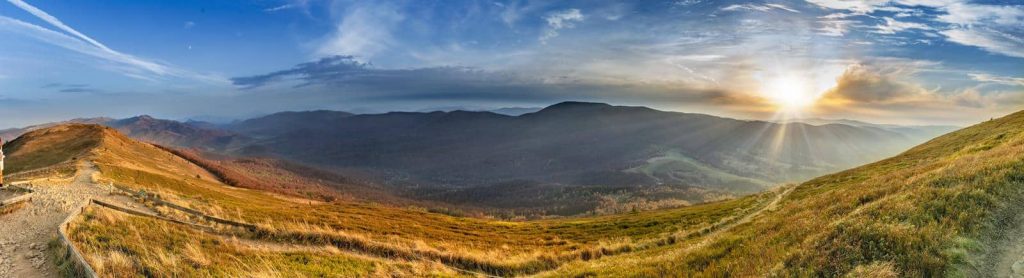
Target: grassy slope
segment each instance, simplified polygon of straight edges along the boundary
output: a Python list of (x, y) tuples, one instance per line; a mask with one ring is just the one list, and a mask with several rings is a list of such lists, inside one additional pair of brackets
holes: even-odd
[[(989, 236), (1010, 223), (1024, 197), (1024, 113), (1018, 113), (943, 136), (895, 157), (847, 171), (814, 179), (799, 186), (776, 208), (711, 240), (707, 245), (690, 250), (695, 239), (682, 237), (679, 244), (654, 245), (648, 249), (586, 260), (573, 260), (546, 275), (664, 276), (839, 275), (845, 274), (914, 276), (970, 274), (974, 254), (984, 254)], [(325, 236), (345, 235), (403, 250), (428, 251), (467, 258), (512, 269), (525, 262), (595, 248), (662, 239), (667, 235), (697, 231), (715, 222), (754, 208), (765, 196), (759, 196), (687, 208), (591, 218), (521, 222), (504, 222), (454, 217), (406, 209), (348, 202), (304, 204), (254, 191), (227, 187), (202, 175), (195, 166), (144, 145), (126, 141), (120, 147), (97, 153), (96, 159), (107, 178), (164, 195), (170, 199), (222, 217), (258, 223), (273, 231), (285, 231), (258, 239), (300, 243), (309, 237), (286, 237), (297, 232), (310, 232)]]
[(684, 249), (665, 247), (632, 254), (573, 264), (551, 274), (556, 277), (595, 274), (614, 276), (687, 276), (816, 275), (833, 276), (851, 273), (856, 275), (943, 276), (977, 275), (973, 268), (989, 248), (989, 238), (1014, 222), (1009, 221), (1022, 210), (1024, 198), (1024, 111), (997, 120), (985, 122), (932, 140), (895, 157), (847, 171), (821, 177), (802, 184), (773, 212), (764, 214), (752, 223), (740, 226), (715, 240), (705, 248), (688, 252)]
[(72, 161), (82, 156), (99, 145), (103, 129), (98, 127), (89, 127), (85, 125), (66, 125), (50, 128), (37, 130), (29, 132), (14, 140), (4, 144), (4, 150), (7, 155), (4, 175), (8, 175), (32, 172), (39, 170), (49, 170), (62, 174), (70, 174), (73, 170)]
[(385, 276), (391, 274), (413, 274), (417, 267), (403, 263), (393, 263), (342, 252), (332, 248), (315, 248), (292, 250), (274, 246), (255, 246), (237, 240), (196, 232), (183, 226), (161, 221), (129, 215), (106, 209), (90, 208), (74, 226), (72, 240), (85, 244), (79, 244), (93, 267), (101, 274), (107, 276), (128, 277), (146, 273), (169, 277), (332, 277)]
[(638, 172), (667, 183), (686, 183), (690, 181), (699, 181), (703, 183), (693, 185), (708, 188), (718, 188), (730, 192), (736, 192), (742, 194), (750, 194), (763, 191), (771, 186), (770, 182), (736, 175), (703, 163), (682, 154), (677, 150), (670, 150), (663, 155), (649, 159), (645, 164), (625, 171), (630, 172)]
[[(689, 208), (589, 218), (524, 222), (507, 222), (482, 219), (453, 217), (419, 210), (345, 201), (326, 203), (284, 198), (258, 191), (227, 186), (218, 182), (214, 176), (199, 167), (156, 147), (129, 139), (110, 129), (85, 125), (84, 129), (99, 129), (98, 145), (88, 151), (88, 159), (95, 161), (103, 175), (102, 179), (160, 195), (165, 199), (225, 218), (260, 224), (260, 232), (239, 234), (233, 236), (278, 244), (334, 244), (340, 247), (360, 246), (363, 254), (388, 259), (390, 265), (377, 267), (408, 269), (401, 264), (410, 258), (401, 254), (414, 254), (417, 258), (427, 255), (460, 267), (500, 274), (525, 273), (551, 268), (553, 264), (685, 240), (714, 224), (754, 209), (771, 196), (761, 195)], [(172, 229), (166, 225), (155, 225), (129, 217), (96, 223), (89, 222), (107, 218), (98, 217), (84, 220), (78, 227), (119, 227), (113, 230), (93, 229), (71, 229), (78, 243), (85, 247), (92, 263), (115, 259), (115, 250), (150, 250), (127, 254), (134, 263), (133, 269), (145, 272), (188, 266), (160, 260), (167, 256), (185, 256), (180, 245), (170, 245), (164, 254), (146, 245), (151, 242), (176, 241), (168, 238), (153, 238)], [(224, 246), (196, 246), (213, 252)], [(345, 259), (354, 265), (366, 265), (363, 261)], [(293, 274), (295, 268), (273, 269)], [(414, 267), (428, 272), (435, 272), (429, 267)], [(165, 237), (178, 237), (176, 233), (168, 233)], [(126, 229), (134, 233), (115, 232)], [(84, 137), (77, 137), (81, 140), (95, 141)], [(210, 264), (219, 268), (223, 264)]]

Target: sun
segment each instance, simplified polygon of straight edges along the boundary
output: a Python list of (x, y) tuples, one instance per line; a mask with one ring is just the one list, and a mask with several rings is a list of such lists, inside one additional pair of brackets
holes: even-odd
[(820, 96), (816, 91), (811, 81), (794, 74), (789, 74), (785, 75), (780, 75), (770, 79), (763, 85), (761, 94), (782, 110), (789, 111), (797, 111), (805, 109), (814, 104)]

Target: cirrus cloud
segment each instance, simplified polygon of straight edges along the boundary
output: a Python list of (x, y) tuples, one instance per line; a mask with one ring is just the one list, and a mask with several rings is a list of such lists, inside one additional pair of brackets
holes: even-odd
[(545, 17), (545, 21), (547, 22), (548, 28), (541, 36), (539, 39), (541, 42), (546, 44), (548, 40), (558, 36), (560, 29), (574, 28), (576, 23), (584, 21), (584, 17), (579, 9), (568, 9), (561, 11), (552, 13)]

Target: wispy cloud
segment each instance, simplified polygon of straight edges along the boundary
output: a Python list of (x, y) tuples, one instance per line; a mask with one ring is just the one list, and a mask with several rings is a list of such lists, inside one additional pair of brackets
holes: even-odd
[(26, 11), (40, 19), (66, 32), (99, 48), (109, 52), (114, 52), (113, 50), (87, 36), (68, 26), (55, 17), (21, 0), (7, 0), (12, 4)]
[(974, 81), (995, 83), (1004, 85), (1013, 86), (1020, 86), (1024, 87), (1024, 78), (1018, 77), (1014, 77), (1000, 76), (983, 73), (970, 73), (968, 74)]
[(1024, 41), (1015, 36), (995, 29), (987, 28), (961, 28), (941, 31), (940, 33), (946, 36), (949, 41), (965, 45), (974, 46), (993, 52), (1009, 56), (1024, 58)]
[(296, 6), (295, 4), (287, 3), (289, 4), (285, 4), (269, 8), (263, 10), (266, 12), (275, 12), (283, 10), (295, 8)]
[(800, 13), (800, 11), (794, 9), (784, 5), (780, 4), (766, 4), (762, 5), (754, 4), (735, 4), (724, 7), (720, 10), (727, 11), (749, 10), (756, 11), (760, 11), (765, 12), (770, 11), (774, 9), (782, 10), (795, 13)]
[(225, 79), (212, 76), (198, 74), (179, 69), (137, 57), (117, 51), (69, 26), (57, 18), (21, 0), (7, 0), (12, 4), (64, 32), (68, 35), (12, 18), (0, 16), (0, 27), (5, 28), (10, 31), (21, 33), (60, 47), (99, 58), (121, 65), (117, 67), (127, 76), (149, 80), (153, 80), (157, 77), (168, 76), (192, 79), (215, 83), (224, 83)]
[(547, 30), (545, 30), (539, 39), (541, 42), (546, 44), (548, 40), (558, 36), (560, 29), (573, 28), (577, 22), (581, 22), (584, 20), (584, 16), (579, 9), (568, 9), (561, 11), (552, 13), (545, 17), (545, 21), (547, 22)]
[[(881, 34), (891, 34), (912, 29), (921, 30), (936, 31), (950, 42), (980, 48), (990, 52), (1013, 57), (1024, 57), (1024, 37), (1019, 26), (1024, 25), (1024, 6), (1017, 4), (990, 2), (982, 3), (975, 1), (957, 0), (805, 0), (822, 8), (841, 11), (833, 14), (845, 17), (857, 15), (869, 15), (873, 18), (882, 17), (884, 23), (873, 26), (873, 32)], [(835, 22), (828, 22), (835, 18), (823, 18), (825, 35), (838, 35), (844, 33)], [(909, 18), (914, 16), (923, 22), (899, 21), (887, 16), (879, 15), (875, 11), (894, 13), (896, 18)], [(905, 7), (923, 7), (934, 11), (935, 16), (919, 16), (925, 14), (920, 10)]]
[(933, 28), (927, 25), (921, 23), (911, 22), (906, 22), (898, 21), (892, 18), (886, 17), (883, 18), (884, 22), (883, 23), (875, 26), (875, 33), (884, 34), (895, 34), (898, 32), (914, 29), (921, 30), (933, 30)]
[[(357, 99), (363, 101), (404, 103), (427, 101), (442, 101), (446, 103), (462, 101), (513, 102), (519, 103), (542, 104), (569, 99), (583, 99), (613, 101), (628, 100), (677, 105), (712, 104), (729, 109), (747, 109), (765, 105), (761, 99), (745, 94), (722, 89), (696, 87), (681, 83), (665, 84), (618, 84), (602, 82), (595, 80), (567, 80), (502, 71), (490, 71), (467, 67), (435, 67), (392, 69), (377, 68), (348, 56), (335, 56), (297, 65), (291, 68), (259, 75), (232, 78), (234, 85), (249, 89), (265, 88), (270, 92), (286, 92), (294, 98), (301, 93), (303, 98), (318, 97), (329, 99)], [(275, 90), (277, 85), (291, 86), (287, 91)]]
[(833, 9), (853, 11), (853, 12), (863, 14), (872, 12), (878, 7), (890, 2), (890, 0), (808, 0), (806, 1), (824, 8)]
[(1009, 6), (962, 4), (953, 4), (944, 8), (947, 13), (938, 17), (939, 21), (951, 24), (952, 28), (940, 31), (949, 41), (965, 45), (975, 46), (991, 52), (1009, 56), (1024, 58), (1024, 35), (1021, 31), (1021, 27), (1024, 23), (1024, 6), (1019, 5)]
[(393, 29), (406, 18), (394, 6), (385, 2), (366, 2), (345, 9), (335, 27), (334, 31), (326, 37), (315, 53), (320, 57), (340, 55), (354, 55), (362, 59), (370, 59), (395, 43), (392, 34)]
[(856, 23), (856, 21), (848, 20), (824, 20), (817, 22), (822, 26), (817, 29), (818, 34), (827, 36), (840, 37), (845, 35), (850, 30), (849, 25)]

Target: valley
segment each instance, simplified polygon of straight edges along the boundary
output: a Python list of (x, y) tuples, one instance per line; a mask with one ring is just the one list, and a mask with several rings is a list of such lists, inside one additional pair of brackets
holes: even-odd
[[(143, 115), (124, 119), (92, 118), (71, 120), (67, 123), (98, 123), (116, 129), (134, 139), (157, 144), (196, 163), (209, 166), (232, 177), (219, 176), (234, 185), (273, 191), (280, 194), (326, 200), (341, 198), (426, 207), (451, 214), (533, 219), (600, 214), (684, 206), (739, 197), (764, 191), (777, 184), (792, 183), (887, 157), (954, 128), (938, 126), (908, 126), (878, 125), (852, 121), (776, 123), (730, 119), (706, 115), (660, 111), (643, 107), (615, 106), (601, 103), (565, 102), (517, 116), (468, 111), (359, 114), (336, 111), (283, 112), (224, 124), (166, 120)], [(55, 123), (1, 132), (10, 136), (60, 123)], [(256, 180), (282, 176), (271, 183)], [(243, 178), (242, 172), (261, 178)]]
[[(21, 149), (36, 145), (34, 141), (54, 141), (73, 140), (72, 144), (84, 144), (90, 146), (74, 157), (95, 164), (100, 173), (94, 177), (99, 183), (157, 196), (164, 201), (192, 208), (205, 214), (257, 225), (255, 230), (239, 231), (230, 227), (214, 228), (213, 232), (263, 246), (307, 246), (317, 251), (317, 246), (332, 245), (344, 252), (376, 257), (374, 268), (398, 268), (405, 273), (458, 272), (458, 269), (501, 275), (532, 273), (585, 257), (608, 255), (690, 238), (736, 220), (734, 216), (747, 214), (766, 204), (768, 195), (673, 211), (655, 211), (587, 219), (541, 221), (537, 222), (507, 222), (446, 216), (418, 210), (342, 201), (329, 203), (311, 202), (225, 185), (203, 169), (159, 148), (132, 140), (108, 128), (85, 125), (69, 125), (30, 133), (13, 142), (11, 157), (35, 161), (41, 157), (19, 153)], [(98, 273), (115, 273), (159, 269), (172, 273), (189, 270), (172, 268), (178, 263), (155, 260), (168, 254), (153, 253), (150, 243), (178, 233), (146, 232), (146, 229), (177, 229), (189, 238), (203, 238), (200, 231), (176, 224), (127, 216), (94, 217), (92, 213), (103, 215), (105, 209), (92, 206), (84, 214), (85, 223), (73, 222), (69, 230), (70, 237), (81, 247), (86, 258)], [(143, 199), (135, 199), (161, 216), (186, 222), (198, 221)], [(108, 250), (127, 250), (139, 260), (130, 266), (112, 265), (120, 256)], [(108, 237), (122, 233), (113, 231), (136, 231), (135, 236), (152, 239), (110, 242)], [(299, 274), (334, 273), (332, 269), (304, 272), (281, 262), (282, 272)], [(194, 243), (201, 253), (207, 248), (245, 248), (236, 245), (222, 246), (215, 241)], [(416, 261), (413, 267), (392, 264), (395, 259)], [(93, 229), (88, 219), (107, 222)], [(280, 258), (278, 252), (269, 252), (267, 259)], [(301, 256), (321, 258), (318, 251)], [(306, 250), (302, 248), (279, 248), (285, 250)], [(412, 227), (402, 223), (415, 223), (420, 223)], [(200, 221), (197, 225), (210, 225)]]
[(1024, 27), (1024, 0), (651, 0), (454, 0), (64, 1), (0, 0), (0, 278), (137, 278), (141, 277), (366, 278), (821, 277), (1003, 277), (1024, 278)]
[[(771, 187), (763, 192), (701, 204), (671, 208), (618, 211), (611, 215), (520, 221), (446, 215), (428, 207), (446, 202), (415, 200), (378, 192), (377, 202), (347, 195), (364, 195), (381, 190), (335, 174), (269, 160), (228, 160), (136, 141), (114, 129), (97, 125), (67, 124), (32, 131), (7, 144), (10, 167), (9, 180), (26, 181), (46, 196), (2, 219), (17, 219), (31, 214), (39, 229), (31, 238), (11, 238), (13, 254), (57, 248), (47, 235), (71, 211), (84, 207), (84, 213), (70, 224), (68, 234), (89, 265), (103, 276), (130, 276), (134, 273), (161, 273), (178, 276), (235, 276), (250, 270), (263, 276), (523, 276), (675, 276), (685, 273), (705, 275), (816, 274), (925, 275), (960, 273), (968, 275), (987, 266), (1004, 269), (1017, 263), (1015, 249), (995, 248), (1002, 226), (1016, 227), (1020, 184), (1019, 153), (1024, 142), (1024, 115), (1015, 114), (939, 137), (891, 158), (797, 184)], [(674, 151), (629, 171), (656, 178), (677, 178), (678, 172), (706, 167)], [(9, 273), (74, 273), (73, 262), (59, 256), (40, 260), (38, 254), (7, 259)], [(136, 215), (84, 203), (89, 198), (101, 198), (152, 216)], [(718, 180), (742, 178), (717, 172)]]

